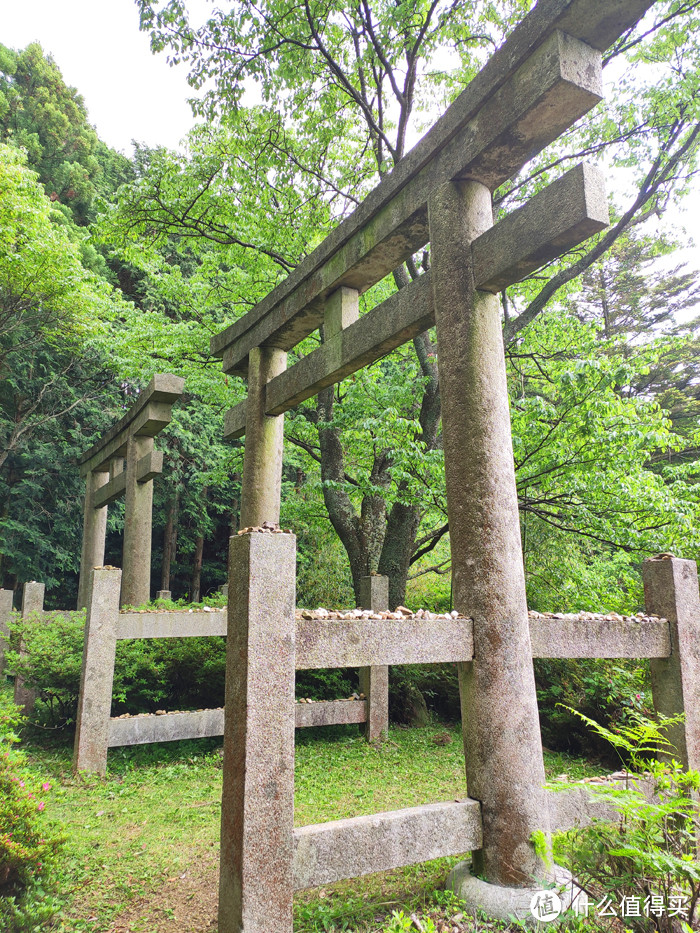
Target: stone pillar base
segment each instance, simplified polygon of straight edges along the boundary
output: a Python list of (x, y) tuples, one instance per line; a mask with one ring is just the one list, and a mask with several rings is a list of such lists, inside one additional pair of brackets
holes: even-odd
[[(515, 918), (526, 926), (538, 929), (550, 928), (555, 920), (537, 920), (537, 898), (540, 897), (541, 912), (551, 905), (541, 900), (548, 895), (557, 895), (561, 904), (561, 915), (575, 906), (576, 898), (582, 893), (567, 870), (559, 866), (554, 866), (551, 878), (527, 887), (510, 887), (485, 882), (470, 873), (471, 862), (457, 863), (448, 876), (445, 887), (453, 892), (466, 903), (466, 910), (475, 914), (480, 911), (491, 919), (511, 921)], [(555, 901), (551, 906), (554, 913), (558, 906)]]

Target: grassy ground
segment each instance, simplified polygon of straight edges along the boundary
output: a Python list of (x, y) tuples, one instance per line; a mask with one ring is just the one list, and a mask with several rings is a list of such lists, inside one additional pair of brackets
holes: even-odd
[[(46, 798), (46, 813), (63, 825), (67, 840), (59, 874), (59, 894), (64, 906), (52, 930), (121, 933), (202, 933), (215, 930), (221, 785), (220, 741), (210, 740), (110, 750), (108, 776), (104, 779), (72, 776), (69, 740), (58, 738), (48, 745), (45, 738), (33, 732), (26, 744), (31, 770), (38, 780), (53, 784)], [(295, 823), (302, 825), (465, 796), (464, 765), (459, 730), (442, 725), (416, 729), (392, 729), (388, 741), (379, 747), (368, 746), (353, 727), (297, 732)], [(440, 891), (449, 866), (457, 860), (442, 860), (301, 893), (295, 899), (295, 933), (397, 931), (407, 928), (391, 912), (415, 913), (424, 926), (431, 916), (436, 930), (497, 929), (496, 925), (466, 923), (457, 902)], [(561, 755), (546, 755), (549, 776), (567, 773), (574, 778), (595, 772), (591, 767)]]

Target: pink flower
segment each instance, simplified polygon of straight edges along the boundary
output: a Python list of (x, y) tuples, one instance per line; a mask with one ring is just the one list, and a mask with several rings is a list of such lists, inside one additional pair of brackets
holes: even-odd
[(45, 803), (42, 801), (38, 803), (38, 810), (41, 811), (45, 808)]
[(50, 783), (46, 782), (42, 784), (42, 789), (43, 791), (47, 791), (50, 790)]
[(21, 781), (19, 781), (19, 785), (20, 787), (24, 787), (25, 786), (25, 782)]

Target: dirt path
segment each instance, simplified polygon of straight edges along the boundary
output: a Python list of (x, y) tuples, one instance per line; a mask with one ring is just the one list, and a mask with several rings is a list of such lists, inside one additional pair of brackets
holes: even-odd
[(216, 933), (216, 917), (218, 898), (218, 852), (199, 854), (184, 874), (166, 879), (157, 893), (136, 899), (109, 927), (109, 933)]

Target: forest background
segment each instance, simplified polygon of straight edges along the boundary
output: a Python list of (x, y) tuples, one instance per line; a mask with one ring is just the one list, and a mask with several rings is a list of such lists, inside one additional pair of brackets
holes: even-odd
[[(240, 2), (194, 29), (181, 0), (137, 0), (153, 49), (187, 65), (199, 122), (179, 153), (135, 144), (130, 158), (100, 142), (79, 95), (38, 45), (0, 51), (0, 585), (17, 589), (30, 578), (46, 582), (48, 607), (75, 605), (82, 525), (82, 489), (76, 458), (126, 410), (156, 371), (185, 376), (186, 394), (158, 445), (165, 453), (164, 472), (155, 485), (152, 585), (195, 602), (224, 583), (228, 535), (237, 529), (243, 444), (222, 442), (224, 412), (242, 398), (246, 388), (209, 355), (209, 338), (250, 308), (299, 263), (393, 166), (448, 105), (533, 4), (525, 0), (463, 4), (441, 0), (394, 2)], [(606, 56), (607, 99), (494, 196), (498, 212), (512, 209), (582, 158), (602, 163), (610, 178), (611, 229), (501, 296), (511, 398), (512, 422), (529, 603), (534, 610), (635, 611), (642, 603), (639, 567), (644, 557), (664, 550), (696, 560), (700, 549), (698, 271), (680, 265), (680, 208), (691, 205), (700, 125), (699, 1), (661, 0), (634, 32), (624, 36)], [(450, 609), (449, 543), (442, 462), (439, 388), (434, 333), (428, 333), (286, 415), (282, 521), (299, 536), (299, 605), (352, 605), (361, 575), (377, 570), (390, 576), (391, 603)], [(428, 249), (362, 297), (363, 312), (429, 268)], [(111, 505), (106, 562), (121, 565), (121, 506)], [(323, 339), (318, 333), (297, 349), (302, 355)]]

